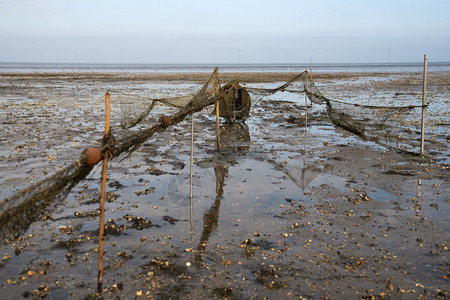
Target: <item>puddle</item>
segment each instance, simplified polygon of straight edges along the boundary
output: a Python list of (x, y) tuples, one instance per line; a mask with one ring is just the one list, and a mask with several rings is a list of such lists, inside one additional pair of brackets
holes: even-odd
[(368, 194), (369, 198), (370, 198), (377, 201), (388, 202), (393, 202), (397, 200), (398, 200), (398, 196), (391, 192), (389, 192), (380, 188), (372, 188)]

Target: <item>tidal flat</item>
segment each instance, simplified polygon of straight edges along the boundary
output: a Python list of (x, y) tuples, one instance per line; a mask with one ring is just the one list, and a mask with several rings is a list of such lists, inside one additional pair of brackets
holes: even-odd
[[(189, 167), (190, 159), (190, 118), (153, 136), (134, 152), (110, 161), (108, 167), (103, 288), (102, 298), (209, 299), (270, 299), (282, 297), (289, 299), (378, 299), (445, 298), (449, 296), (449, 187), (449, 72), (428, 73), (427, 133), (424, 157), (403, 154), (363, 139), (335, 126), (328, 120), (325, 107), (318, 105), (309, 106), (308, 125), (305, 129), (304, 95), (285, 92), (254, 101), (246, 123), (230, 124), (221, 119), (222, 150), (217, 154), (215, 120), (211, 107), (195, 114), (194, 132), (193, 236), (190, 227)], [(193, 95), (201, 86), (209, 74), (34, 73), (30, 74), (4, 73), (0, 75), (0, 199), (6, 199), (24, 188), (37, 183), (74, 162), (87, 146), (101, 147), (104, 126), (104, 97), (107, 90), (111, 95), (111, 131), (116, 138), (158, 122), (160, 116), (174, 113), (178, 109), (160, 104), (137, 127), (126, 130), (120, 127), (125, 111), (123, 98), (130, 94), (145, 105), (145, 99)], [(33, 298), (56, 299), (82, 299), (96, 296), (101, 162), (62, 199), (56, 199), (36, 221), (16, 220), (24, 227), (12, 236), (6, 233), (0, 249), (0, 292), (3, 299)], [(381, 105), (422, 103), (422, 73), (348, 73), (313, 73), (315, 84), (328, 98)], [(276, 87), (289, 80), (292, 73), (221, 73), (221, 84), (236, 79), (250, 87)], [(420, 138), (415, 121), (410, 121), (416, 144)]]

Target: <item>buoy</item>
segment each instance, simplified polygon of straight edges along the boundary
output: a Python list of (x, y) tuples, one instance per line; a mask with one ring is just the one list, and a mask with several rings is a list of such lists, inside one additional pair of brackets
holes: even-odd
[(160, 121), (162, 124), (164, 128), (166, 128), (170, 126), (171, 124), (171, 118), (168, 116), (162, 116), (161, 118), (160, 116)]
[(100, 150), (98, 148), (92, 147), (87, 147), (82, 153), (82, 155), (85, 155), (87, 159), (86, 159), (85, 163), (88, 165), (93, 165), (97, 164), (100, 160), (102, 155)]

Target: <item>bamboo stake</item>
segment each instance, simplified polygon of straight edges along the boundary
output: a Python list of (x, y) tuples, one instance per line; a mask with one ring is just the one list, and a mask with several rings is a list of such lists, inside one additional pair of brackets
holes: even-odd
[[(312, 57), (310, 57), (310, 72), (309, 74), (310, 78), (310, 82), (312, 82)], [(311, 100), (311, 110), (313, 106), (313, 103)]]
[(194, 260), (194, 225), (193, 204), (193, 171), (194, 149), (194, 111), (192, 111), (191, 114), (191, 133), (190, 164), (190, 228), (191, 242), (191, 246), (192, 260)]
[(308, 126), (308, 110), (307, 97), (307, 93), (305, 93), (305, 130), (307, 130)]
[(216, 140), (217, 146), (217, 152), (220, 152), (221, 145), (220, 144), (220, 121), (219, 102), (219, 94), (218, 85), (216, 85), (216, 101), (215, 105), (216, 113), (216, 132), (217, 142)]
[[(102, 170), (101, 187), (100, 210), (99, 238), (98, 264), (98, 285), (97, 292), (100, 293), (102, 292), (103, 270), (103, 254), (104, 232), (104, 223), (105, 201), (105, 195), (107, 175), (106, 176), (107, 168), (107, 163), (109, 152), (107, 148), (104, 153)], [(105, 136), (109, 135), (110, 129), (110, 95), (108, 91), (105, 96)]]
[(422, 156), (424, 155), (425, 127), (425, 114), (426, 106), (425, 108), (426, 102), (426, 91), (427, 71), (427, 61), (428, 57), (426, 53), (424, 56), (424, 62), (423, 81), (423, 88), (422, 107), (422, 114), (421, 133), (421, 150), (420, 155)]
[[(308, 105), (307, 98), (308, 100), (307, 94), (306, 92), (305, 95), (305, 131), (307, 130), (308, 126)], [(310, 65), (311, 63), (311, 57), (310, 59)], [(310, 80), (309, 83), (310, 85)]]
[(236, 92), (236, 88), (233, 84), (233, 91), (234, 95), (233, 100), (233, 122), (234, 124), (236, 119), (235, 116), (235, 103), (237, 94)]

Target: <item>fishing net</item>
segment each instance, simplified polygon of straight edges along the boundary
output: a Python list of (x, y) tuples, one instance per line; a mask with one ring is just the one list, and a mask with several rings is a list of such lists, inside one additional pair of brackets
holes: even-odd
[[(234, 122), (237, 120), (245, 120), (249, 115), (251, 104), (251, 99), (249, 94), (237, 81), (233, 81), (223, 86), (220, 90), (219, 99), (219, 116), (225, 118), (229, 122)], [(215, 109), (212, 113), (215, 114)]]
[[(88, 158), (83, 153), (79, 159), (60, 171), (31, 186), (20, 191), (14, 195), (5, 199), (0, 202), (0, 237), (3, 242), (8, 242), (19, 236), (34, 222), (42, 218), (54, 207), (63, 200), (70, 190), (87, 176), (91, 171), (93, 167), (86, 164)], [(157, 132), (163, 132), (169, 125), (174, 125), (184, 120), (186, 116), (192, 113), (200, 111), (204, 108), (215, 103), (218, 93), (219, 86), (218, 69), (216, 68), (214, 72), (200, 90), (193, 96), (191, 101), (170, 116), (165, 116), (165, 119), (161, 118), (160, 121), (147, 128), (134, 132), (130, 132), (121, 138), (116, 138), (111, 134), (104, 137), (101, 151), (103, 156), (107, 155), (111, 158), (119, 157), (123, 153), (131, 153)], [(143, 113), (151, 111), (158, 99), (154, 99), (144, 108)], [(139, 113), (136, 118), (130, 118), (131, 123), (139, 124), (139, 121), (146, 117)]]
[(126, 95), (122, 94), (119, 94), (116, 101), (119, 103), (120, 109), (120, 113), (121, 127), (124, 129), (128, 129), (133, 127), (143, 121), (146, 116), (150, 113), (157, 103), (157, 100), (150, 100), (149, 97), (144, 97), (140, 95), (136, 95), (130, 94)]
[(77, 183), (85, 178), (93, 168), (85, 163), (86, 157), (82, 155), (78, 160), (67, 167), (34, 185), (24, 189), (12, 196), (1, 201), (0, 204), (0, 238), (4, 243), (18, 236), (34, 222), (42, 218), (50, 208), (58, 204), (70, 191)]
[(193, 95), (180, 96), (167, 98), (153, 98), (149, 96), (145, 96), (129, 94), (127, 95), (122, 94), (118, 94), (115, 100), (118, 103), (120, 111), (120, 124), (123, 129), (129, 129), (134, 127), (139, 124), (147, 117), (157, 104), (172, 107), (179, 108), (183, 107), (179, 104), (185, 103), (193, 99)]
[[(152, 99), (135, 95), (123, 96), (122, 127), (130, 128), (141, 122), (150, 113), (157, 103), (177, 107), (177, 111), (169, 116), (164, 116), (152, 125), (135, 131), (126, 131), (122, 137), (115, 137), (111, 133), (103, 139), (102, 156), (107, 155), (111, 158), (116, 158), (125, 153), (130, 154), (156, 133), (164, 131), (168, 126), (177, 124), (185, 119), (189, 114), (200, 111), (218, 101), (224, 116), (227, 120), (247, 117), (250, 106), (250, 92), (259, 101), (266, 96), (278, 92), (305, 93), (312, 103), (325, 105), (328, 116), (332, 123), (365, 139), (405, 152), (417, 143), (417, 138), (414, 131), (409, 129), (412, 120), (409, 116), (414, 109), (421, 106), (412, 105), (406, 106), (378, 106), (332, 100), (324, 96), (315, 85), (306, 71), (295, 76), (287, 82), (273, 89), (251, 88), (241, 88), (237, 82), (232, 82), (221, 89), (218, 74), (217, 67), (207, 81), (195, 95), (185, 97), (189, 102), (183, 106), (176, 104), (176, 98), (168, 98)], [(86, 177), (92, 171), (92, 166), (86, 164), (86, 156), (82, 155), (78, 160), (64, 169), (0, 202), (0, 236), (4, 242), (21, 235), (32, 223), (41, 218), (66, 196), (75, 185)]]
[[(218, 70), (217, 67), (213, 73), (202, 87), (191, 99), (186, 105), (182, 107), (169, 118), (172, 125), (183, 121), (188, 114), (200, 111), (210, 105), (214, 104), (218, 95), (220, 84), (218, 74)], [(119, 139), (117, 141), (111, 148), (112, 157), (116, 157), (125, 152), (131, 153), (138, 148), (149, 138), (156, 132), (161, 132), (165, 130), (166, 126), (162, 121), (145, 129), (135, 132), (130, 133)], [(170, 99), (153, 99), (153, 101), (159, 101), (167, 105), (178, 107), (178, 106), (170, 101), (176, 98)]]
[(256, 96), (259, 101), (266, 96), (277, 92), (306, 93), (309, 100), (313, 103), (326, 105), (326, 109), (328, 117), (333, 124), (361, 137), (362, 139), (375, 142), (381, 145), (404, 152), (411, 152), (419, 146), (416, 135), (409, 127), (412, 120), (410, 116), (411, 111), (422, 105), (394, 106), (382, 106), (353, 103), (329, 99), (323, 95), (312, 80), (307, 70), (294, 77), (283, 85), (272, 89), (252, 88), (246, 88), (250, 93)]

